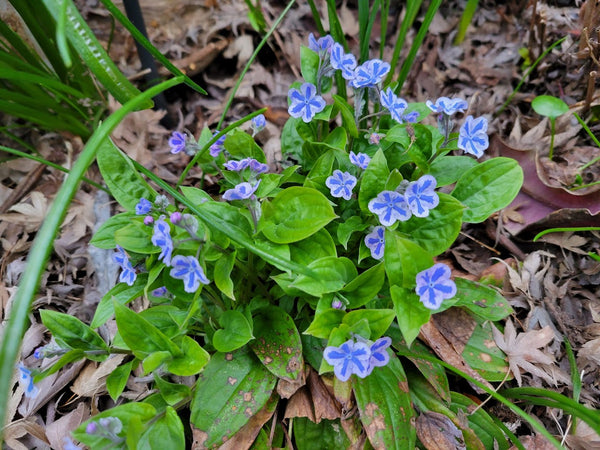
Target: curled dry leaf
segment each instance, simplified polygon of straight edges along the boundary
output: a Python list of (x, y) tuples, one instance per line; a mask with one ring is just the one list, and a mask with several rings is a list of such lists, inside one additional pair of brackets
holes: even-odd
[(554, 384), (554, 379), (545, 371), (534, 364), (552, 365), (555, 359), (538, 349), (544, 347), (554, 339), (554, 333), (551, 328), (547, 326), (539, 330), (534, 330), (517, 334), (512, 321), (507, 320), (503, 335), (494, 325), (492, 329), (496, 345), (507, 355), (510, 370), (515, 377), (519, 386), (522, 386), (521, 369), (545, 380), (549, 383)]
[(417, 417), (415, 426), (417, 435), (421, 443), (429, 450), (459, 450), (466, 449), (466, 447), (462, 431), (446, 416), (440, 413), (429, 411), (423, 413)]

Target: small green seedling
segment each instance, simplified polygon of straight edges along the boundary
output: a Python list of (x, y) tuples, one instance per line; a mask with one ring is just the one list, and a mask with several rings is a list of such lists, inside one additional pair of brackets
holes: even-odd
[(533, 108), (537, 113), (550, 119), (551, 131), (551, 138), (549, 154), (549, 157), (552, 161), (553, 157), (555, 130), (555, 122), (556, 118), (567, 112), (569, 109), (568, 105), (562, 100), (553, 96), (541, 95), (534, 99), (531, 104)]

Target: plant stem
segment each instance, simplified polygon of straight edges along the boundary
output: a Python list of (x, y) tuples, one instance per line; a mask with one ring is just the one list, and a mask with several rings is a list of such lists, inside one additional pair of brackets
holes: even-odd
[(554, 143), (555, 133), (555, 118), (551, 116), (550, 120), (551, 128), (551, 137), (549, 153), (549, 160), (553, 160)]

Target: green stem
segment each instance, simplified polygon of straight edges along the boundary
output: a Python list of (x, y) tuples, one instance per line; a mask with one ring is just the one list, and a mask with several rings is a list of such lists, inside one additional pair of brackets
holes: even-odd
[(553, 160), (554, 143), (555, 135), (555, 118), (551, 117), (550, 119), (551, 129), (551, 139), (550, 143), (549, 156), (550, 160)]
[(13, 300), (9, 318), (0, 340), (0, 445), (2, 441), (2, 429), (7, 419), (8, 406), (7, 401), (12, 385), (11, 381), (22, 340), (28, 321), (32, 300), (36, 293), (56, 236), (64, 218), (70, 203), (75, 194), (80, 182), (88, 168), (95, 158), (97, 150), (108, 137), (112, 131), (124, 118), (128, 114), (162, 91), (181, 83), (184, 78), (178, 77), (158, 85), (135, 97), (106, 119), (90, 138), (56, 196), (40, 229), (37, 234), (27, 260), (27, 264)]
[[(596, 146), (600, 148), (600, 141), (592, 132), (587, 125), (583, 120), (577, 113), (573, 113), (575, 117), (596, 145)], [(581, 172), (600, 160), (600, 155), (584, 165), (579, 169), (579, 174)]]

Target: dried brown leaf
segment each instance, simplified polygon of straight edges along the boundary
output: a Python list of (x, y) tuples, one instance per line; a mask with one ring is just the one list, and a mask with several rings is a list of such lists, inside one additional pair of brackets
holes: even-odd
[(462, 450), (466, 448), (462, 431), (446, 416), (438, 412), (427, 411), (418, 416), (415, 424), (416, 432), (420, 442), (429, 450)]
[(522, 384), (521, 374), (520, 370), (527, 372), (544, 379), (549, 383), (554, 384), (553, 378), (549, 376), (547, 372), (534, 364), (541, 364), (548, 365), (553, 364), (554, 358), (538, 349), (544, 347), (554, 339), (554, 333), (549, 326), (543, 328), (539, 330), (534, 330), (517, 334), (514, 326), (511, 320), (506, 320), (504, 335), (494, 326), (492, 327), (495, 343), (507, 356), (510, 369), (517, 381), (520, 387)]

